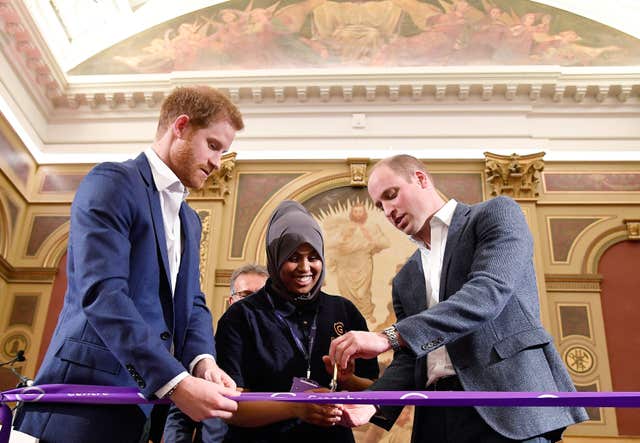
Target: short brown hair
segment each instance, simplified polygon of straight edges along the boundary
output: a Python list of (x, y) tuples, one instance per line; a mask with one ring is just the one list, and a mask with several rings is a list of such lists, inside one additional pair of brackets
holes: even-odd
[(219, 90), (206, 86), (195, 86), (191, 87), (179, 87), (173, 90), (171, 94), (165, 98), (161, 106), (156, 137), (160, 136), (176, 118), (183, 114), (189, 116), (189, 122), (194, 128), (198, 129), (206, 127), (214, 121), (225, 119), (229, 121), (236, 131), (243, 130), (244, 124), (241, 113), (235, 105), (224, 95)]
[(379, 166), (386, 166), (398, 175), (402, 177), (408, 182), (410, 182), (415, 172), (420, 171), (426, 174), (431, 182), (433, 183), (433, 179), (430, 173), (426, 169), (424, 163), (420, 160), (410, 155), (404, 154), (401, 154), (390, 157), (388, 157), (379, 161), (374, 165), (369, 174), (370, 176)]

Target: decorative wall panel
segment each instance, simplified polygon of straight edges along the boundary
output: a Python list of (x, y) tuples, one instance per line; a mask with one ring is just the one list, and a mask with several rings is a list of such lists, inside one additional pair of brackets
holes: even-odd
[(437, 189), (443, 193), (446, 197), (455, 199), (460, 202), (468, 204), (472, 204), (480, 202), (484, 200), (484, 188), (482, 174), (478, 173), (432, 173)]
[(19, 140), (12, 130), (2, 114), (0, 112), (0, 158), (11, 170), (14, 174), (21, 182), (24, 186), (26, 184), (30, 173), (31, 163), (29, 156), (22, 150), (15, 147), (13, 143)]
[(50, 234), (70, 219), (70, 216), (53, 216), (43, 215), (41, 216), (35, 216), (34, 219), (28, 244), (26, 254), (28, 256), (35, 256), (38, 250), (42, 244)]
[(546, 192), (640, 192), (640, 173), (606, 173), (590, 172), (588, 173), (543, 173), (543, 181)]
[(549, 217), (547, 220), (550, 237), (552, 253), (552, 261), (555, 263), (564, 263), (568, 262), (571, 249), (578, 236), (588, 227), (592, 224), (601, 220), (603, 218), (589, 217), (577, 217), (573, 218), (555, 217)]
[(569, 336), (574, 335), (581, 336), (587, 338), (592, 338), (592, 334), (590, 320), (589, 306), (586, 304), (582, 305), (559, 305), (559, 312), (561, 324), (561, 335), (563, 339)]
[(274, 195), (277, 191), (290, 182), (301, 175), (300, 173), (282, 173), (278, 174), (270, 173), (241, 173), (238, 177), (238, 187), (234, 220), (234, 226), (231, 250), (231, 257), (241, 257), (243, 253), (243, 248), (246, 235), (254, 218), (270, 197)]
[(65, 192), (75, 192), (77, 189), (80, 183), (85, 176), (84, 174), (65, 174), (54, 173), (50, 174), (47, 174), (44, 178), (41, 185), (40, 191), (44, 193), (49, 193), (56, 192), (60, 193)]
[(38, 303), (39, 295), (25, 294), (16, 294), (14, 297), (11, 312), (9, 319), (8, 326), (22, 325), (31, 327), (32, 326)]

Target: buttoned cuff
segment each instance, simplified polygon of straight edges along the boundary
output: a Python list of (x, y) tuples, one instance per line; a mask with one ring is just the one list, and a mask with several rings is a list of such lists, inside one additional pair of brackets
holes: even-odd
[(197, 363), (203, 359), (208, 358), (214, 361), (215, 363), (215, 358), (210, 354), (201, 354), (199, 355), (198, 355), (193, 359), (189, 365), (189, 373), (192, 374)]
[(167, 383), (155, 392), (156, 397), (160, 399), (165, 397), (169, 391), (175, 387), (180, 382), (185, 378), (190, 375), (185, 371), (184, 371), (177, 375), (173, 378)]

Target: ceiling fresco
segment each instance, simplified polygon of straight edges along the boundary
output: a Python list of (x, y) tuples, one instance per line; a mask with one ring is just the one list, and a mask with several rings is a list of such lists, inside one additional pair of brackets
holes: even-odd
[(356, 67), (482, 65), (616, 66), (640, 64), (640, 41), (619, 31), (569, 12), (525, 0), (371, 0), (358, 1), (314, 0), (233, 0), (176, 18), (131, 37), (92, 57), (69, 71), (70, 75), (157, 73), (199, 70), (233, 70)]

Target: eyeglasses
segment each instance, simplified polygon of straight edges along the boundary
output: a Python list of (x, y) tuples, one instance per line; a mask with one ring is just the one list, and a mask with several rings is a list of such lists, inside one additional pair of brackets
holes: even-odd
[(254, 291), (248, 290), (245, 290), (241, 291), (237, 291), (232, 293), (231, 296), (239, 299), (244, 298), (252, 294), (253, 294)]

